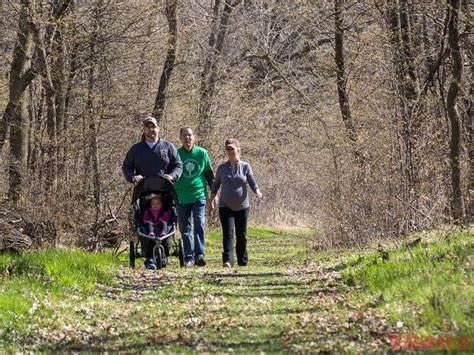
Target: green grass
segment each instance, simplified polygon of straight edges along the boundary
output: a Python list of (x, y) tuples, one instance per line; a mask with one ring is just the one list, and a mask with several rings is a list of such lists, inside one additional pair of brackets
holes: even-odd
[(385, 308), (389, 312), (391, 321), (400, 321), (409, 326), (416, 328), (418, 333), (423, 336), (447, 331), (451, 333), (474, 335), (472, 331), (474, 327), (472, 311), (474, 307), (473, 259), (473, 250), (474, 242), (471, 234), (467, 233), (452, 234), (446, 241), (443, 237), (435, 238), (428, 242), (423, 242), (413, 248), (399, 248), (389, 252), (389, 260), (383, 261), (378, 253), (374, 252), (367, 255), (357, 264), (343, 271), (344, 280), (351, 285), (361, 285), (365, 289), (361, 293), (366, 297), (375, 296), (382, 300), (380, 306)]
[(78, 250), (70, 251), (48, 250), (40, 252), (28, 252), (19, 256), (8, 254), (0, 254), (0, 270), (8, 270), (9, 276), (4, 278), (0, 286), (0, 328), (6, 332), (10, 329), (25, 329), (27, 319), (45, 302), (60, 302), (66, 296), (72, 294), (85, 294), (96, 287), (97, 283), (108, 284), (113, 282), (115, 273), (114, 266), (118, 265), (118, 261), (109, 253), (99, 253), (93, 254)]
[[(177, 257), (171, 259), (168, 267), (154, 273), (144, 269), (139, 258), (135, 270), (128, 269), (128, 253), (122, 253), (117, 259), (106, 253), (94, 254), (78, 251), (49, 251), (18, 256), (0, 255), (0, 271), (9, 266), (13, 271), (0, 286), (0, 352), (35, 351), (92, 351), (102, 352), (117, 351), (154, 353), (158, 351), (186, 353), (207, 352), (343, 352), (358, 353), (390, 350), (390, 336), (395, 333), (429, 335), (440, 334), (468, 334), (472, 326), (472, 234), (452, 234), (448, 241), (433, 237), (414, 249), (395, 248), (389, 251), (390, 259), (384, 262), (376, 252), (355, 250), (318, 252), (312, 251), (311, 231), (267, 228), (248, 228), (249, 266), (222, 269), (221, 250), (222, 244), (220, 231), (209, 232), (206, 244), (207, 267), (179, 268)], [(403, 329), (395, 327), (398, 321), (404, 321)]]

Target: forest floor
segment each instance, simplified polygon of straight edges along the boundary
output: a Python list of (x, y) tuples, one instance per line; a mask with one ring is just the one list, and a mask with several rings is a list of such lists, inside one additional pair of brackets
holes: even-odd
[[(172, 257), (165, 270), (146, 271), (140, 263), (134, 271), (127, 267), (127, 252), (120, 255), (112, 272), (112, 280), (98, 284), (85, 292), (71, 289), (59, 297), (47, 294), (32, 296), (35, 300), (24, 316), (12, 318), (0, 333), (0, 352), (37, 351), (158, 352), (328, 352), (372, 352), (396, 350), (445, 349), (472, 350), (472, 284), (472, 235), (461, 233), (449, 247), (417, 246), (409, 253), (415, 261), (418, 247), (420, 253), (440, 262), (455, 255), (457, 268), (461, 276), (452, 282), (463, 291), (456, 294), (454, 309), (440, 311), (444, 321), (439, 324), (439, 319), (426, 317), (426, 307), (442, 308), (450, 302), (439, 299), (439, 305), (429, 305), (436, 301), (427, 296), (425, 301), (418, 302), (409, 295), (404, 297), (377, 281), (381, 291), (367, 281), (367, 275), (374, 275), (373, 268), (378, 272), (407, 253), (395, 249), (387, 260), (374, 251), (342, 252), (314, 252), (310, 235), (302, 230), (254, 229), (249, 230), (249, 263), (247, 267), (222, 268), (220, 235), (216, 232), (209, 235), (207, 243), (207, 267), (180, 268), (177, 258)], [(456, 321), (448, 312), (465, 314)], [(391, 278), (391, 285), (400, 281)], [(0, 315), (2, 315), (2, 304), (0, 296)], [(439, 267), (433, 264), (430, 272)], [(405, 272), (397, 270), (398, 277)]]

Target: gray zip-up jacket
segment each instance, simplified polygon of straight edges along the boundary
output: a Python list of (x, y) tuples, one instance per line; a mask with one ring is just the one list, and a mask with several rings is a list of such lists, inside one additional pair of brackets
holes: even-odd
[(221, 189), (219, 197), (219, 207), (226, 207), (231, 209), (234, 211), (238, 211), (249, 207), (249, 202), (247, 188), (247, 183), (255, 194), (259, 189), (252, 171), (250, 164), (239, 160), (237, 163), (237, 168), (235, 173), (233, 172), (230, 164), (228, 161), (223, 163), (218, 166), (211, 192), (217, 194), (219, 188)]
[(172, 181), (176, 181), (181, 176), (182, 170), (182, 163), (175, 146), (171, 143), (163, 139), (159, 139), (153, 150), (149, 147), (145, 140), (143, 140), (133, 145), (127, 153), (123, 163), (122, 170), (126, 180), (131, 182), (134, 175), (141, 175), (145, 177), (168, 174), (172, 177)]

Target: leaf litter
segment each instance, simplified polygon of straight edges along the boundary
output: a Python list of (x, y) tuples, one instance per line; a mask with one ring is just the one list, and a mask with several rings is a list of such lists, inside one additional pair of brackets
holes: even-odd
[[(144, 349), (170, 351), (217, 351), (222, 352), (245, 351), (268, 352), (283, 350), (295, 352), (332, 351), (360, 351), (389, 350), (389, 336), (395, 331), (380, 310), (363, 304), (351, 304), (341, 276), (337, 271), (325, 269), (320, 263), (307, 262), (298, 266), (260, 267), (236, 268), (228, 273), (210, 265), (203, 270), (181, 270), (174, 265), (154, 273), (139, 267), (135, 271), (125, 267), (117, 269), (116, 283), (111, 286), (99, 285), (94, 291), (85, 296), (72, 295), (58, 304), (50, 301), (32, 306), (32, 327), (25, 345), (28, 350), (139, 351)], [(21, 334), (17, 334), (18, 341), (26, 340)]]

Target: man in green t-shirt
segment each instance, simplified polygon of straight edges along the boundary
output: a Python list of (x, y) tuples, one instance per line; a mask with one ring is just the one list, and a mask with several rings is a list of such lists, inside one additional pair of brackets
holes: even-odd
[(184, 246), (185, 264), (188, 267), (193, 265), (202, 266), (206, 265), (204, 253), (205, 241), (205, 213), (208, 196), (206, 184), (211, 189), (214, 178), (212, 167), (207, 151), (203, 148), (195, 145), (195, 137), (193, 131), (190, 127), (185, 127), (180, 130), (180, 139), (183, 145), (178, 149), (178, 153), (182, 161), (183, 171), (181, 177), (175, 184), (178, 201), (177, 208), (178, 222)]

